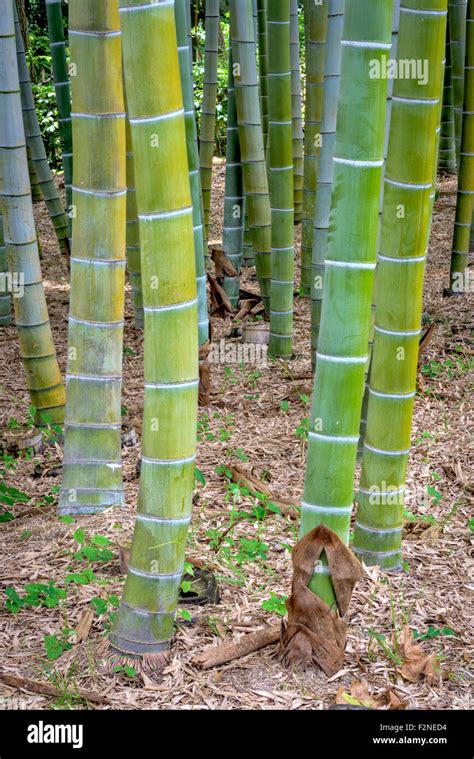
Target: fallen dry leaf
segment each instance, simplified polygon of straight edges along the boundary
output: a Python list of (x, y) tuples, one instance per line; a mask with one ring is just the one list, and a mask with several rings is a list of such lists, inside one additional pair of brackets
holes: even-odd
[(429, 655), (425, 654), (420, 644), (414, 643), (411, 631), (407, 624), (403, 631), (403, 635), (402, 639), (404, 662), (400, 670), (401, 677), (414, 683), (423, 674), (431, 685), (439, 682), (441, 675), (439, 663), (437, 656), (433, 654)]
[(356, 706), (361, 706), (373, 709), (387, 708), (394, 710), (406, 709), (407, 704), (400, 699), (393, 691), (389, 689), (376, 696), (370, 693), (366, 681), (361, 681), (353, 680), (351, 684), (349, 694), (345, 691), (343, 686), (340, 687), (336, 695), (335, 703), (340, 705), (349, 704)]
[(87, 639), (92, 623), (94, 615), (94, 610), (89, 608), (84, 610), (74, 631), (76, 642), (79, 643)]

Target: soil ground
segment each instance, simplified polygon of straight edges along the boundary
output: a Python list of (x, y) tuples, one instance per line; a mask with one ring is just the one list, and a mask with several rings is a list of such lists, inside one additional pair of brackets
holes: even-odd
[[(45, 658), (44, 636), (61, 634), (63, 627), (74, 629), (92, 600), (120, 593), (123, 583), (116, 545), (131, 540), (138, 487), (136, 465), (140, 455), (140, 444), (122, 451), (127, 508), (64, 524), (56, 514), (58, 478), (33, 478), (34, 465), (60, 459), (60, 449), (22, 461), (7, 473), (5, 482), (29, 494), (30, 502), (12, 507), (14, 519), (0, 525), (0, 654), (3, 672), (56, 685), (63, 694), (58, 699), (0, 685), (0, 707), (41, 708), (123, 708), (324, 709), (334, 702), (339, 687), (349, 690), (352, 680), (363, 681), (376, 696), (391, 691), (407, 708), (469, 709), (474, 583), (473, 532), (469, 527), (474, 489), (470, 447), (472, 443), (472, 296), (442, 298), (447, 283), (455, 201), (455, 178), (443, 175), (438, 181), (442, 192), (436, 201), (424, 293), (424, 311), (436, 330), (423, 358), (416, 403), (408, 480), (409, 495), (404, 542), (404, 572), (387, 576), (368, 568), (354, 593), (348, 617), (348, 642), (343, 670), (329, 681), (321, 671), (288, 672), (279, 663), (274, 646), (207, 672), (198, 670), (191, 661), (208, 644), (238, 639), (243, 634), (278, 622), (278, 614), (261, 606), (273, 594), (280, 598), (289, 594), (292, 573), (290, 548), (297, 538), (297, 525), (292, 519), (269, 515), (265, 520), (241, 519), (228, 531), (234, 495), (217, 467), (236, 463), (265, 478), (276, 496), (301, 498), (305, 465), (305, 438), (295, 432), (309, 414), (307, 399), (311, 394), (310, 374), (310, 301), (295, 298), (295, 359), (288, 363), (268, 361), (267, 365), (213, 364), (211, 405), (200, 410), (197, 464), (206, 484), (197, 483), (187, 557), (204, 561), (218, 576), (222, 602), (216, 606), (190, 607), (191, 623), (178, 625), (170, 664), (160, 676), (101, 673), (94, 656), (110, 617), (95, 613), (88, 636), (53, 662)], [(53, 581), (62, 588), (67, 574), (87, 567), (72, 557), (78, 546), (72, 535), (79, 525), (88, 535), (105, 534), (113, 543), (114, 559), (94, 566), (95, 579), (90, 585), (69, 585), (67, 600), (54, 609), (24, 607), (14, 615), (5, 608), (5, 588), (12, 587), (21, 593), (26, 583)], [(38, 204), (36, 214), (42, 250), (45, 287), (61, 370), (66, 364), (68, 297), (67, 271), (43, 204)], [(26, 422), (29, 403), (14, 325), (0, 332), (0, 423)], [(134, 328), (130, 290), (127, 284), (123, 393), (124, 419), (139, 428), (143, 399), (142, 334)], [(417, 634), (429, 633), (421, 644), (425, 653), (438, 655), (443, 675), (434, 683), (421, 676), (413, 683), (400, 676), (402, 626), (406, 624)], [(225, 165), (216, 161), (210, 237), (219, 239), (221, 232)], [(214, 320), (214, 341), (230, 334), (230, 320)], [(103, 704), (87, 703), (75, 697), (78, 688), (103, 696)], [(233, 508), (251, 513), (256, 499), (240, 495)], [(253, 270), (244, 271), (243, 285), (257, 289)], [(251, 545), (240, 540), (258, 540), (263, 557), (252, 557)], [(300, 230), (297, 226), (297, 257), (300, 252)], [(219, 550), (212, 546), (221, 537)]]

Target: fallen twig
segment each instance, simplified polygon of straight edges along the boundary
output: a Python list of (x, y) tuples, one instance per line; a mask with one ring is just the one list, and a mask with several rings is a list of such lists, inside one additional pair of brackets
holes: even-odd
[(259, 630), (253, 633), (246, 634), (238, 642), (224, 643), (217, 646), (212, 645), (207, 647), (202, 653), (192, 659), (192, 663), (204, 670), (224, 664), (236, 659), (241, 658), (260, 649), (278, 641), (280, 637), (280, 625), (268, 628)]
[(275, 496), (264, 482), (242, 468), (235, 466), (230, 466), (229, 470), (231, 473), (233, 482), (239, 483), (253, 492), (256, 491), (261, 494), (268, 497), (268, 500), (279, 508), (284, 516), (288, 516), (293, 519), (297, 519), (298, 511), (301, 505), (299, 500), (290, 498), (285, 499)]
[[(63, 692), (54, 686), (49, 684), (31, 680), (8, 673), (0, 670), (0, 681), (11, 687), (18, 689), (54, 697), (64, 696)], [(98, 703), (105, 703), (108, 701), (104, 696), (81, 689), (77, 689), (72, 695), (91, 702)]]

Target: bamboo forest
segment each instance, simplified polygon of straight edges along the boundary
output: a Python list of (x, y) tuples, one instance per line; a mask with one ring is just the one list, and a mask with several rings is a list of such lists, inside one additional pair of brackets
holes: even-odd
[[(13, 711), (256, 710), (393, 713), (446, 711), (471, 709), (474, 596), (473, 356), (474, 312), (474, 0), (0, 0), (0, 709)], [(45, 716), (29, 743), (48, 742)]]

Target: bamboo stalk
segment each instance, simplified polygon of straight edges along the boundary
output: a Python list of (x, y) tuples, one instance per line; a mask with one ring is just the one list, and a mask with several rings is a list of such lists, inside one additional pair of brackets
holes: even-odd
[(41, 202), (43, 198), (39, 184), (38, 178), (32, 161), (30, 151), (27, 146), (27, 151), (28, 169), (29, 173), (31, 190), (33, 203)]
[[(61, 0), (45, 0), (46, 8), (53, 77), (58, 113), (58, 118), (62, 152), (62, 159), (66, 197), (66, 205), (69, 212), (71, 210), (72, 200), (72, 164), (73, 160), (72, 145), (71, 96), (66, 55), (66, 47), (61, 6)], [(71, 236), (71, 225), (72, 219), (69, 215), (69, 236)]]
[(340, 84), (341, 58), (341, 42), (343, 29), (345, 0), (329, 0), (327, 15), (326, 48), (324, 75), (322, 114), (320, 129), (321, 147), (318, 161), (317, 190), (314, 213), (311, 266), (311, 331), (312, 367), (316, 366), (316, 354), (319, 336), (323, 296), (325, 263), (333, 180), (333, 159), (336, 137), (337, 110)]
[(68, 253), (68, 221), (55, 183), (48, 162), (37, 117), (31, 83), (25, 56), (24, 45), (15, 4), (14, 6), (15, 30), (20, 87), (26, 143), (31, 155), (31, 160), (37, 176), (40, 189), (47, 207), (50, 218), (53, 224), (60, 247), (63, 252)]
[(267, 25), (267, 0), (257, 0), (257, 25), (258, 47), (259, 73), (259, 83), (263, 138), (265, 151), (267, 147), (268, 129), (268, 52)]
[(292, 112), (293, 138), (294, 214), (295, 223), (302, 221), (303, 193), (303, 144), (304, 140), (302, 110), (302, 93), (300, 63), (300, 43), (298, 9), (298, 0), (291, 0), (290, 13), (290, 33), (291, 37), (290, 44), (291, 68)]
[(461, 142), (457, 199), (450, 276), (450, 291), (460, 293), (470, 291), (468, 266), (471, 234), (474, 206), (474, 19), (473, 0), (468, 0), (466, 28), (464, 99), (462, 122), (462, 137)]
[(255, 33), (252, 9), (252, 0), (230, 0), (230, 19), (238, 126), (244, 184), (246, 209), (255, 257), (256, 268), (263, 304), (268, 315), (270, 305), (271, 249), (271, 216), (266, 164), (264, 151), (257, 72)]
[[(380, 66), (391, 47), (392, 2), (373, 4), (372, 0), (353, 0), (345, 9), (342, 45), (341, 76), (334, 161), (334, 184), (326, 258), (325, 287), (308, 442), (308, 454), (300, 532), (302, 536), (322, 523), (335, 532), (344, 543), (348, 543), (358, 437), (369, 333), (370, 311), (377, 247), (378, 210), (383, 159), (387, 82), (383, 76), (370, 77), (369, 72), (373, 66)], [(326, 557), (321, 563), (317, 565), (309, 587), (329, 605), (336, 601)]]
[(120, 0), (125, 77), (135, 158), (135, 174), (142, 255), (142, 277), (145, 318), (145, 387), (141, 471), (136, 520), (127, 578), (120, 607), (110, 635), (111, 647), (120, 655), (132, 658), (141, 657), (144, 666), (161, 660), (160, 653), (167, 649), (172, 634), (185, 553), (186, 535), (191, 514), (196, 440), (198, 377), (198, 328), (193, 220), (188, 170), (185, 123), (176, 38), (174, 3), (169, 1), (143, 4), (140, 0)]
[(248, 217), (247, 208), (245, 202), (245, 194), (244, 197), (244, 224), (243, 247), (243, 266), (250, 267), (255, 266), (255, 259), (252, 242), (252, 238), (249, 227), (248, 222)]
[(452, 171), (456, 171), (455, 121), (454, 123), (454, 102), (451, 57), (451, 47), (449, 23), (449, 15), (448, 17), (446, 36), (445, 57), (446, 58), (444, 80), (440, 138), (439, 159), (438, 164), (440, 169)]
[(205, 264), (204, 232), (201, 213), (201, 183), (199, 167), (199, 156), (193, 92), (192, 61), (190, 65), (191, 52), (187, 30), (186, 10), (185, 5), (187, 0), (175, 0), (175, 12), (181, 83), (185, 113), (185, 123), (190, 186), (193, 210), (193, 225), (196, 277), (198, 304), (198, 326), (199, 346), (204, 345), (209, 339), (209, 320), (207, 298)]
[[(232, 50), (230, 48), (229, 53), (228, 78), (228, 103), (226, 165), (224, 205), (223, 242), (223, 251), (236, 270), (240, 274), (243, 256), (244, 210), (243, 183), (240, 149), (237, 120)], [(225, 275), (223, 286), (233, 307), (237, 309), (239, 301), (240, 277), (233, 277)]]
[(402, 0), (397, 61), (419, 59), (427, 61), (428, 80), (424, 85), (415, 78), (397, 79), (394, 84), (391, 127), (386, 170), (380, 251), (376, 278), (377, 304), (367, 421), (353, 551), (368, 564), (380, 564), (383, 568), (395, 570), (400, 567), (405, 484), (416, 383), (424, 275), (430, 227), (433, 182), (437, 163), (437, 146), (443, 79), (443, 52), (445, 43), (447, 0)]
[(29, 180), (25, 135), (22, 117), (21, 99), (15, 38), (14, 7), (11, 0), (0, 0), (0, 118), (0, 159), (1, 173), (0, 194), (4, 227), (5, 246), (10, 278), (17, 283), (18, 291), (14, 299), (15, 320), (19, 335), (21, 355), (31, 402), (36, 410), (36, 424), (61, 423), (64, 415), (64, 391), (51, 332), (41, 273)]
[[(364, 394), (362, 406), (360, 425), (360, 431), (357, 454), (359, 462), (362, 456), (365, 437), (367, 418), (367, 412), (369, 397), (369, 381), (375, 326), (375, 315), (376, 311), (375, 292), (375, 285), (374, 287), (372, 297), (370, 327), (368, 350), (368, 358), (366, 368)], [(387, 96), (387, 103), (384, 144), (384, 153), (383, 178), (385, 174), (390, 132), (393, 89), (393, 78), (388, 79)], [(400, 0), (393, 0), (392, 40), (390, 54), (390, 61), (396, 61), (398, 41), (400, 13)], [(384, 190), (385, 184), (382, 180), (380, 191), (379, 220), (379, 245), (380, 243), (380, 233), (382, 226), (382, 221)]]
[(306, 85), (304, 147), (304, 175), (302, 225), (300, 296), (309, 297), (311, 293), (311, 267), (314, 232), (313, 231), (317, 182), (318, 161), (322, 143), (320, 131), (321, 127), (323, 100), (323, 86), (326, 55), (330, 55), (332, 51), (326, 52), (326, 42), (328, 11), (328, 2), (318, 4), (311, 0), (304, 0), (305, 47), (306, 57)]
[(268, 158), (271, 204), (271, 284), (269, 354), (287, 359), (291, 357), (292, 351), (293, 323), (294, 257), (294, 206), (293, 165), (292, 79), (290, 53), (290, 0), (281, 0), (278, 4), (269, 2), (267, 15), (268, 31), (269, 116)]
[(213, 156), (214, 152), (217, 93), (218, 45), (219, 24), (220, 18), (219, 0), (205, 0), (205, 51), (203, 97), (201, 115), (200, 148), (200, 168), (204, 216), (205, 240), (209, 239), (209, 216), (211, 201)]
[(75, 157), (73, 171), (73, 204), (76, 214), (73, 226), (73, 255), (71, 259), (71, 281), (68, 337), (67, 394), (63, 475), (59, 503), (61, 514), (84, 514), (98, 512), (111, 507), (124, 505), (121, 458), (121, 404), (123, 325), (125, 273), (126, 174), (125, 157), (125, 120), (122, 75), (120, 27), (117, 0), (71, 0), (69, 35), (72, 61), (76, 67), (76, 74), (72, 79), (72, 122)]
[(453, 93), (454, 107), (455, 131), (456, 156), (458, 168), (459, 167), (461, 144), (463, 111), (464, 91), (464, 80), (466, 17), (468, 0), (449, 0), (448, 5), (450, 33)]
[(4, 237), (3, 220), (2, 214), (0, 211), (0, 327), (10, 326), (11, 322), (11, 298), (8, 285), (8, 267)]
[(127, 108), (126, 129), (126, 181), (127, 185), (126, 208), (126, 256), (128, 273), (132, 292), (132, 298), (134, 310), (134, 323), (136, 328), (143, 330), (144, 326), (143, 296), (141, 278), (141, 257), (139, 227), (136, 196), (134, 162), (132, 138)]

